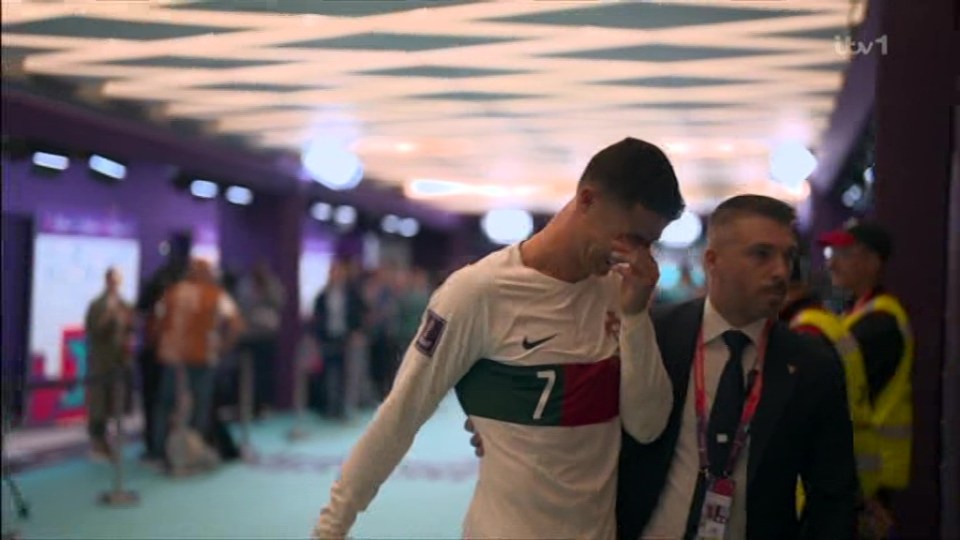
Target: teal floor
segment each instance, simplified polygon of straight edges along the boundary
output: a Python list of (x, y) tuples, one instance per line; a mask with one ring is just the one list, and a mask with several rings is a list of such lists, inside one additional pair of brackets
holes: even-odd
[[(18, 528), (25, 539), (66, 538), (115, 539), (152, 538), (306, 538), (325, 501), (339, 464), (372, 416), (360, 413), (346, 424), (335, 424), (312, 418), (306, 423), (310, 436), (295, 443), (285, 438), (294, 420), (290, 417), (275, 417), (252, 426), (251, 439), (260, 459), (254, 463), (229, 464), (208, 475), (172, 480), (145, 467), (136, 460), (140, 448), (129, 447), (125, 464), (128, 488), (138, 492), (142, 502), (135, 508), (107, 508), (97, 505), (97, 495), (111, 486), (110, 466), (80, 458), (20, 474), (16, 478), (32, 509), (28, 522), (14, 519), (6, 486), (3, 491), (3, 530)], [(464, 417), (455, 400), (448, 398), (421, 431), (405, 460), (386, 483), (367, 512), (361, 514), (353, 530), (353, 538), (459, 538), (462, 521), (476, 480), (476, 462), (462, 426)]]

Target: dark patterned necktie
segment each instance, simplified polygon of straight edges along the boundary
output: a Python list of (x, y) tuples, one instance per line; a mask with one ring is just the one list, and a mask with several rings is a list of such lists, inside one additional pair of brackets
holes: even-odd
[(743, 352), (750, 343), (749, 337), (741, 331), (731, 330), (723, 333), (722, 338), (730, 352), (729, 357), (721, 376), (711, 410), (707, 439), (711, 473), (721, 475), (726, 465), (732, 444), (741, 416), (745, 399), (745, 388), (743, 362)]
[[(748, 336), (741, 331), (730, 330), (723, 333), (722, 338), (729, 351), (729, 356), (718, 384), (715, 398), (712, 404), (708, 426), (707, 445), (710, 472), (714, 476), (720, 476), (725, 468), (742, 412), (746, 393), (744, 381), (743, 352), (751, 342)], [(688, 517), (684, 540), (693, 540), (699, 527), (700, 515), (707, 486), (705, 477), (698, 471), (697, 482)]]

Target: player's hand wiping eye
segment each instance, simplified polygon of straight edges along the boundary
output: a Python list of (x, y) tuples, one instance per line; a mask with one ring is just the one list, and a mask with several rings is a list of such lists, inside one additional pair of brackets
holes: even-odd
[(621, 308), (624, 314), (628, 315), (640, 313), (647, 308), (652, 298), (654, 289), (659, 279), (659, 268), (651, 253), (650, 247), (637, 242), (628, 242), (621, 240), (614, 240), (612, 244), (613, 251), (612, 257), (618, 264), (613, 265), (613, 270), (622, 276), (620, 291)]

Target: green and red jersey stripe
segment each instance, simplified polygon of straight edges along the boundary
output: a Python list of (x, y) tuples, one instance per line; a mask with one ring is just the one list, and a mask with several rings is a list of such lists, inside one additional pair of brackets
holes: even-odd
[(516, 424), (546, 426), (580, 426), (607, 422), (619, 415), (620, 360), (617, 355), (596, 362), (586, 363), (515, 366), (487, 359), (480, 360), (455, 387), (461, 405), (467, 414)]

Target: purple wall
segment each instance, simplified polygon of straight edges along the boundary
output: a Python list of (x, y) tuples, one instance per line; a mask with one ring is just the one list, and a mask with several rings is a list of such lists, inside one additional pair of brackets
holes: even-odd
[(25, 363), (32, 244), (32, 220), (42, 212), (51, 211), (93, 217), (114, 215), (135, 221), (141, 243), (141, 282), (163, 262), (158, 247), (174, 231), (216, 227), (217, 207), (215, 203), (198, 201), (167, 183), (168, 172), (165, 167), (152, 164), (130, 164), (126, 181), (111, 186), (88, 176), (85, 164), (78, 163), (56, 176), (35, 173), (30, 161), (3, 158), (2, 162), (3, 268), (3, 329), (2, 352), (5, 369), (22, 369)]
[(886, 284), (899, 296), (909, 313), (916, 342), (914, 378), (913, 472), (909, 489), (897, 500), (896, 510), (902, 526), (899, 532), (903, 538), (939, 538), (941, 466), (941, 381), (944, 358), (948, 244), (951, 142), (951, 106), (957, 102), (956, 76), (958, 43), (952, 24), (957, 13), (955, 1), (907, 2), (891, 1), (885, 2), (882, 29), (890, 44), (888, 54), (879, 55), (875, 107), (877, 122), (876, 145), (876, 219), (892, 233), (895, 249), (887, 267)]
[(960, 332), (955, 331), (960, 327), (960, 106), (953, 106), (953, 127), (952, 170), (949, 214), (947, 284), (947, 309), (944, 326), (946, 337), (944, 356), (944, 397), (942, 409), (944, 438), (942, 449), (944, 460), (942, 468), (942, 535), (946, 538), (960, 538), (960, 513), (947, 510), (960, 508)]
[[(878, 54), (854, 55), (845, 73), (845, 80), (836, 100), (828, 127), (817, 150), (817, 166), (810, 178), (812, 193), (803, 211), (808, 213), (802, 223), (804, 233), (812, 240), (821, 233), (838, 227), (853, 214), (849, 209), (844, 207), (831, 190), (846, 161), (858, 142), (864, 127), (869, 120), (874, 106)], [(863, 23), (856, 33), (857, 42), (871, 42), (881, 35), (881, 20), (884, 0), (870, 0)], [(822, 268), (825, 263), (820, 249), (811, 249), (811, 262), (814, 268)]]
[(30, 264), (30, 240), (32, 227), (28, 218), (4, 213), (2, 217), (2, 282), (2, 334), (2, 367), (4, 390), (4, 400), (9, 395), (14, 404), (20, 404), (20, 392), (7, 386), (10, 382), (23, 380), (24, 372), (26, 364), (21, 360), (26, 357), (27, 345), (27, 334), (23, 330), (28, 313), (27, 308), (28, 292), (31, 284), (27, 269)]
[[(879, 54), (862, 54), (853, 56), (845, 73), (845, 80), (836, 101), (828, 127), (817, 150), (817, 166), (810, 179), (814, 194), (824, 194), (832, 187), (845, 161), (856, 144), (873, 108), (877, 76), (876, 75)], [(882, 34), (881, 21), (885, 0), (870, 0), (865, 17), (855, 36), (858, 43), (872, 42)]]
[(301, 332), (301, 325), (299, 303), (299, 262), (303, 233), (302, 219), (304, 204), (303, 198), (296, 196), (276, 196), (257, 194), (252, 205), (243, 207), (220, 201), (219, 226), (221, 262), (224, 267), (245, 275), (259, 260), (265, 260), (285, 286), (288, 300), (283, 311), (279, 346), (275, 360), (277, 405), (290, 407), (292, 394), (293, 360)]
[(336, 192), (299, 180), (299, 160), (293, 155), (263, 155), (224, 146), (212, 140), (180, 135), (159, 126), (106, 115), (99, 112), (28, 93), (22, 89), (4, 86), (2, 97), (3, 134), (11, 137), (45, 142), (78, 151), (102, 152), (135, 162), (145, 160), (174, 164), (199, 175), (225, 179), (245, 184), (259, 192), (291, 194), (309, 187), (313, 194), (335, 204), (351, 204), (362, 210), (381, 214), (390, 213), (413, 216), (423, 223), (439, 229), (452, 230), (460, 225), (458, 216), (406, 199), (394, 190), (375, 187), (374, 182), (365, 182), (352, 191)]
[(37, 174), (29, 160), (2, 159), (3, 194), (2, 213), (31, 217), (48, 210), (99, 216), (117, 215), (136, 221), (142, 250), (141, 277), (149, 276), (163, 261), (158, 246), (174, 231), (197, 231), (202, 228), (215, 228), (217, 224), (217, 203), (210, 201), (201, 201), (175, 188), (169, 181), (172, 172), (166, 166), (147, 163), (133, 163), (128, 165), (128, 177), (123, 181), (112, 185), (89, 177), (85, 163), (73, 162), (70, 168), (58, 175)]
[(303, 237), (305, 241), (323, 243), (334, 242), (335, 234), (334, 230), (329, 225), (322, 223), (311, 217), (306, 212), (302, 219)]

